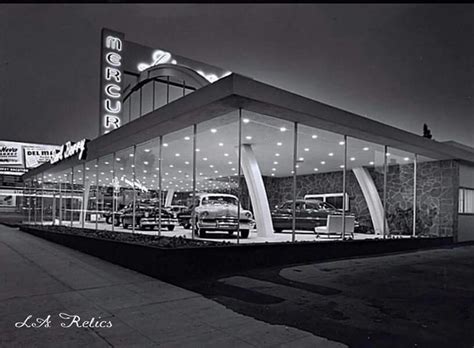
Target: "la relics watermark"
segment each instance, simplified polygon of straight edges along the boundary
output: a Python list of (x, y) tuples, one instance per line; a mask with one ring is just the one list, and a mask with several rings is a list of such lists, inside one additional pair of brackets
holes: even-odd
[(75, 314), (60, 313), (56, 316), (60, 317), (58, 321), (55, 315), (54, 317), (50, 314), (43, 318), (39, 317), (33, 317), (33, 315), (28, 315), (23, 321), (15, 322), (15, 328), (50, 328), (55, 325), (58, 325), (63, 328), (69, 328), (73, 327), (82, 328), (112, 328), (112, 322), (108, 320), (101, 320), (101, 316), (97, 318), (93, 317), (87, 320), (83, 320), (80, 316)]

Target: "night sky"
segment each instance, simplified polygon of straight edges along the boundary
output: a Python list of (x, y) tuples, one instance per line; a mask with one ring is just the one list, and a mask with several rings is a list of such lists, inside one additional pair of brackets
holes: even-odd
[(435, 140), (455, 140), (474, 147), (474, 5), (350, 5), (346, 4), (252, 5), (91, 5), (32, 4), (28, 5), (0, 5), (0, 139), (46, 143), (63, 143), (68, 140), (96, 137), (98, 120), (100, 29), (105, 27), (124, 32), (127, 40), (134, 41), (212, 64), (323, 102), (421, 135), (423, 123), (428, 123)]

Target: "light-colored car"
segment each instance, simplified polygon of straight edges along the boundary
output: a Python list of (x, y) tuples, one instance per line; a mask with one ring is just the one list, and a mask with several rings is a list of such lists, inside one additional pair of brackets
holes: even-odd
[(195, 217), (193, 222), (192, 213), (193, 206), (191, 205), (188, 210), (179, 214), (178, 217), (183, 225), (187, 225), (188, 228), (190, 224), (195, 224), (195, 231), (200, 237), (204, 237), (207, 232), (216, 231), (227, 231), (230, 235), (239, 230), (242, 238), (248, 238), (250, 231), (254, 224), (253, 217), (251, 212), (240, 207), (240, 218), (236, 218), (239, 210), (237, 197), (231, 194), (211, 193), (201, 193), (197, 195), (195, 205)]

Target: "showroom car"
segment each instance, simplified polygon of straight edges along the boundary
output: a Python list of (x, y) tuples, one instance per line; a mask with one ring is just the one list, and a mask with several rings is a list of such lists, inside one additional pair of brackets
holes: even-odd
[[(127, 208), (121, 216), (121, 221), (124, 229), (126, 229), (133, 224), (133, 216), (135, 215), (135, 224), (140, 229), (144, 230), (148, 229), (152, 229), (160, 224), (160, 211), (158, 207), (147, 205), (137, 205), (135, 208), (135, 213), (133, 215), (133, 207)], [(169, 231), (173, 231), (178, 224), (177, 219), (173, 218), (172, 214), (167, 211), (163, 209), (161, 212), (161, 226), (168, 229)]]
[[(342, 215), (342, 211), (337, 209), (329, 203), (318, 200), (295, 200), (295, 230), (307, 230), (314, 231), (316, 227), (326, 226), (328, 217), (330, 215)], [(281, 232), (284, 230), (292, 230), (293, 216), (293, 201), (287, 201), (271, 212), (273, 225), (275, 232)], [(354, 216), (350, 214), (345, 214), (348, 216)], [(356, 221), (355, 225), (357, 228), (358, 224)]]
[[(207, 232), (214, 231), (224, 231), (231, 235), (240, 229), (240, 234), (242, 238), (248, 238), (251, 229), (254, 225), (253, 216), (251, 212), (240, 207), (240, 219), (237, 218), (239, 209), (238, 200), (236, 196), (228, 194), (210, 193), (202, 193), (197, 196), (195, 207), (195, 213), (196, 217), (194, 221), (195, 225), (195, 233), (201, 237), (205, 237)], [(192, 227), (192, 216), (193, 204), (186, 210), (178, 215), (179, 223), (186, 228)]]

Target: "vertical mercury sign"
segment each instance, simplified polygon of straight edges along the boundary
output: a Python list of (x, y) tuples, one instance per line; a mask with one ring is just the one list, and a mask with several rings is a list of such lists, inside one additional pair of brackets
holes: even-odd
[(99, 136), (100, 136), (120, 127), (122, 124), (122, 118), (123, 102), (122, 98), (123, 92), (123, 81), (124, 79), (123, 70), (124, 34), (104, 28), (102, 29), (101, 52), (101, 65), (100, 70), (101, 75), (100, 82), (100, 115)]

